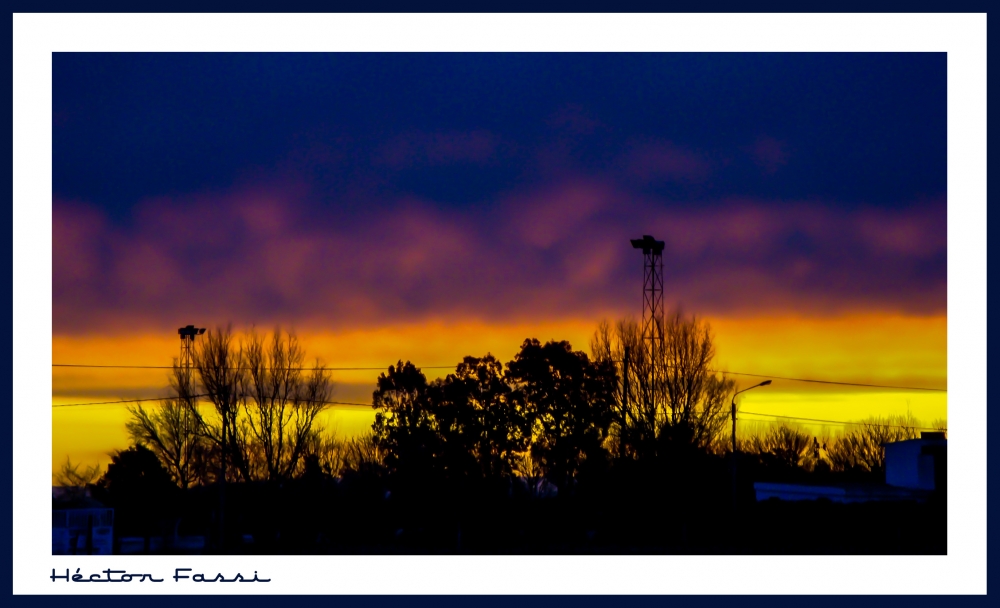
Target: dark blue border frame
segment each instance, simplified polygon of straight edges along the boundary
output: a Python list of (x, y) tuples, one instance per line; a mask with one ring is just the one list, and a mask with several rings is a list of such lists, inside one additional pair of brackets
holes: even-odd
[[(614, 3), (589, 0), (482, 0), (478, 2), (443, 0), (417, 2), (398, 0), (343, 0), (336, 2), (313, 0), (286, 0), (282, 2), (206, 0), (148, 0), (144, 2), (130, 2), (122, 0), (42, 0), (36, 1), (14, 0), (11, 12), (414, 12), (806, 12), (940, 12), (945, 13), (964, 12), (987, 13), (991, 3), (983, 0), (922, 1), (905, 5), (881, 0), (816, 0), (812, 2), (791, 2), (787, 0), (675, 0), (669, 3), (646, 0), (620, 0)], [(290, 601), (300, 606), (358, 606), (387, 605), (444, 608), (470, 605), (532, 607), (561, 605), (606, 607), (623, 603), (634, 606), (677, 604), (699, 607), (727, 606), (736, 601), (744, 608), (802, 607), (804, 603), (815, 608), (854, 606), (897, 606), (986, 605), (988, 596), (937, 597), (918, 596), (575, 596), (341, 596), (334, 598), (321, 596), (244, 596), (232, 599), (243, 608), (273, 606), (275, 602)], [(149, 608), (174, 608), (179, 600), (176, 596), (76, 596), (70, 601), (81, 608), (128, 608), (139, 602)], [(1000, 469), (997, 453), (987, 451), (987, 504), (996, 504), (996, 484), (990, 483)], [(182, 601), (189, 606), (216, 606), (231, 600), (212, 596), (185, 596)], [(54, 596), (13, 596), (13, 606), (27, 606), (50, 601), (66, 602)], [(996, 66), (1000, 61), (995, 44), (988, 35), (988, 65)], [(1000, 429), (997, 417), (987, 418), (988, 436), (994, 436)], [(997, 120), (987, 130), (987, 144), (997, 142)], [(1000, 92), (995, 80), (987, 89), (988, 98), (997, 99)], [(13, 435), (11, 418), (2, 417), (7, 436)], [(987, 547), (998, 533), (987, 526)], [(11, 528), (2, 527), (2, 535), (12, 544)], [(988, 165), (988, 176), (998, 175), (992, 163)], [(987, 330), (987, 357), (992, 334)], [(992, 580), (992, 570), (987, 567), (988, 585)], [(12, 30), (8, 30), (11, 42), (6, 47), (12, 50)], [(5, 63), (12, 77), (12, 63)], [(987, 300), (992, 293), (987, 282)]]
[(603, 596), (299, 596), (14, 596), (16, 606), (64, 597), (72, 599), (72, 605), (82, 608), (133, 608), (138, 604), (150, 608), (174, 608), (181, 597), (185, 605), (206, 606), (230, 603), (249, 608), (274, 606), (276, 602), (291, 601), (296, 608), (355, 608), (375, 606), (404, 606), (408, 608), (466, 608), (470, 606), (533, 608), (554, 608), (560, 606), (576, 608), (615, 608), (619, 606), (633, 606), (637, 608), (648, 608), (668, 606), (689, 606), (693, 608), (719, 608), (737, 605), (741, 608), (771, 608), (780, 607), (841, 608), (846, 605), (855, 606), (876, 606), (880, 608), (923, 608), (933, 606), (970, 606), (983, 607), (987, 605), (987, 596), (716, 596)]
[(142, 2), (123, 0), (13, 0), (11, 12), (326, 12), (528, 12), (690, 12), (707, 13), (726, 12), (743, 13), (782, 12), (802, 13), (831, 12), (838, 13), (949, 12), (967, 12), (986, 13), (991, 3), (985, 0), (921, 1), (904, 4), (883, 0), (814, 0), (809, 2), (784, 0), (675, 0), (668, 2), (649, 0), (621, 0), (614, 2), (603, 0), (481, 0), (474, 2), (467, 0), (288, 0), (281, 2), (262, 0), (235, 1), (231, 0), (149, 0)]

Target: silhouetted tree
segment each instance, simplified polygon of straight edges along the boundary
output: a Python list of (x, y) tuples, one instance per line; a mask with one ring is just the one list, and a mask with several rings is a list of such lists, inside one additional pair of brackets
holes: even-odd
[(59, 471), (53, 475), (53, 479), (54, 485), (69, 488), (83, 488), (94, 483), (101, 476), (100, 465), (84, 466), (80, 463), (72, 463), (68, 456), (66, 461), (61, 467)]
[(712, 369), (715, 353), (714, 338), (710, 325), (694, 316), (686, 317), (678, 309), (666, 316), (664, 331), (664, 361), (663, 366), (664, 390), (670, 425), (682, 425), (691, 431), (693, 443), (700, 447), (706, 447), (719, 432), (725, 428), (727, 418), (728, 394), (734, 390), (735, 383)]
[(740, 448), (744, 452), (755, 454), (760, 457), (763, 464), (785, 469), (794, 469), (800, 466), (812, 445), (812, 438), (808, 435), (784, 424), (773, 426), (765, 433), (750, 435)]
[[(633, 319), (620, 320), (613, 328), (605, 321), (600, 324), (591, 341), (591, 349), (595, 360), (612, 366), (618, 379), (614, 392), (616, 418), (613, 431), (617, 456), (635, 458), (656, 453), (656, 445), (664, 440), (685, 442), (702, 449), (710, 448), (727, 425), (728, 395), (734, 391), (735, 383), (713, 369), (715, 353), (714, 338), (710, 325), (694, 316), (686, 316), (678, 309), (667, 314), (663, 324), (664, 346), (661, 360), (651, 360), (639, 326)], [(627, 350), (628, 370), (624, 367)]]
[(860, 471), (884, 474), (885, 451), (883, 446), (887, 443), (917, 438), (919, 434), (917, 421), (908, 415), (906, 416), (874, 417), (853, 425), (851, 429), (828, 444), (828, 452), (834, 471)]
[(100, 497), (116, 510), (116, 520), (121, 520), (123, 529), (141, 531), (147, 535), (158, 528), (169, 515), (178, 491), (177, 487), (167, 471), (161, 464), (159, 459), (151, 450), (139, 445), (134, 445), (127, 449), (115, 451), (106, 471), (97, 484), (103, 491)]
[(435, 471), (439, 462), (435, 460), (442, 450), (442, 439), (431, 411), (426, 378), (422, 372), (411, 363), (400, 361), (378, 377), (376, 389), (373, 394), (373, 407), (376, 413), (372, 428), (379, 450), (384, 456), (385, 465), (389, 471), (408, 475)]
[(350, 439), (343, 444), (343, 466), (340, 472), (341, 476), (347, 471), (365, 475), (379, 476), (384, 468), (384, 460), (374, 433), (369, 432)]
[(209, 330), (196, 344), (194, 362), (203, 391), (214, 407), (215, 418), (204, 417), (198, 407), (191, 404), (191, 411), (197, 416), (203, 436), (210, 441), (221, 456), (221, 464), (226, 470), (226, 478), (237, 476), (246, 481), (252, 480), (249, 451), (249, 430), (245, 420), (241, 418), (240, 413), (246, 379), (242, 347), (237, 341), (230, 327)]
[(532, 428), (531, 456), (551, 482), (565, 490), (587, 460), (592, 465), (603, 460), (606, 454), (603, 447), (611, 421), (614, 385), (614, 370), (611, 366), (592, 363), (584, 352), (573, 351), (568, 342), (549, 342), (543, 346), (535, 339), (524, 340), (520, 351), (507, 366), (507, 379), (513, 388), (512, 398), (526, 417)]
[(637, 458), (642, 454), (652, 454), (660, 428), (658, 411), (652, 395), (652, 367), (642, 339), (641, 329), (633, 318), (619, 320), (614, 327), (602, 320), (591, 341), (591, 353), (595, 361), (613, 367), (616, 377), (612, 392), (614, 415), (609, 445), (613, 454), (619, 457)]
[(430, 394), (435, 419), (443, 441), (446, 461), (459, 474), (489, 477), (498, 477), (512, 474), (515, 455), (525, 450), (530, 440), (530, 429), (527, 424), (525, 413), (511, 397), (511, 390), (504, 377), (503, 365), (488, 353), (482, 358), (466, 357), (456, 368), (456, 372), (432, 384)]
[(538, 487), (540, 482), (544, 479), (544, 472), (538, 462), (532, 457), (531, 450), (527, 449), (525, 451), (515, 454), (513, 466), (513, 473), (523, 478), (529, 489)]
[(126, 429), (133, 443), (144, 446), (155, 453), (174, 481), (180, 488), (186, 488), (198, 481), (207, 481), (208, 447), (201, 433), (201, 421), (196, 412), (194, 389), (190, 375), (175, 362), (171, 376), (171, 384), (176, 394), (176, 398), (164, 400), (160, 406), (148, 411), (139, 403), (126, 407), (132, 418), (126, 423)]
[(251, 330), (247, 335), (242, 347), (244, 372), (242, 376), (243, 390), (242, 404), (245, 423), (249, 431), (247, 439), (250, 476), (256, 479), (271, 480), (285, 480), (299, 472), (309, 445), (321, 431), (316, 418), (327, 408), (331, 390), (330, 374), (317, 361), (307, 374), (302, 370), (305, 354), (295, 335), (290, 333), (283, 334), (279, 327), (269, 339)]
[(810, 446), (801, 460), (800, 465), (807, 470), (815, 473), (824, 474), (828, 473), (833, 469), (827, 453), (827, 446), (825, 441), (821, 443), (819, 439), (814, 436)]
[(87, 498), (89, 490), (101, 475), (101, 465), (85, 466), (80, 463), (72, 463), (68, 455), (66, 460), (58, 472), (53, 474), (53, 485), (62, 488), (62, 494), (57, 500), (62, 503), (67, 503)]
[(370, 431), (345, 440), (332, 433), (316, 433), (310, 440), (306, 450), (308, 457), (313, 458), (321, 471), (325, 474), (335, 477), (341, 477), (355, 473), (378, 476), (383, 472), (384, 464), (374, 433)]
[[(293, 334), (276, 329), (273, 334), (258, 334), (253, 328), (241, 340), (228, 328), (211, 330), (196, 342), (193, 368), (182, 367), (176, 361), (169, 381), (176, 397), (164, 401), (161, 407), (148, 410), (137, 404), (128, 408), (131, 415), (126, 427), (133, 441), (153, 451), (178, 485), (185, 488), (196, 482), (207, 483), (218, 479), (224, 464), (227, 479), (248, 481), (285, 480), (304, 473), (306, 456), (316, 456), (314, 465), (321, 466), (322, 452), (334, 453), (324, 443), (318, 417), (328, 407), (332, 386), (329, 371), (317, 360), (311, 369), (304, 369), (305, 352)], [(206, 412), (197, 404), (200, 397), (208, 398), (214, 411)]]
[(321, 471), (328, 475), (336, 477), (346, 468), (345, 447), (346, 442), (332, 433), (315, 433), (309, 438), (306, 450), (307, 458), (313, 459)]
[(169, 474), (152, 451), (140, 445), (134, 445), (125, 450), (117, 450), (112, 456), (112, 461), (98, 484), (113, 495), (133, 494), (146, 497), (157, 497), (170, 494), (175, 487)]

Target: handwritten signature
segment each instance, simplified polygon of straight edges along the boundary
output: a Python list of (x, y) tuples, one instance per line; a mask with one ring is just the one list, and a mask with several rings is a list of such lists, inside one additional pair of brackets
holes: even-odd
[[(66, 582), (89, 583), (104, 583), (153, 582), (158, 583), (165, 582), (163, 578), (155, 578), (151, 573), (130, 573), (125, 570), (119, 570), (107, 569), (97, 573), (86, 575), (80, 573), (80, 567), (72, 575), (67, 567), (65, 575), (56, 573), (55, 569), (52, 569), (51, 581), (62, 580)], [(227, 578), (221, 573), (211, 576), (203, 573), (183, 574), (192, 572), (193, 568), (176, 568), (172, 578), (174, 582), (189, 580), (193, 582), (223, 582), (227, 583), (238, 582), (270, 582), (271, 579), (259, 578), (257, 571), (254, 571), (253, 578), (246, 578), (240, 572), (231, 578)]]

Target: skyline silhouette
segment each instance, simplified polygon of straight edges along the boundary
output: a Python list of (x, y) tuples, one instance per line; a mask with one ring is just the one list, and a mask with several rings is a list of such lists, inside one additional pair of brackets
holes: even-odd
[[(318, 415), (329, 406), (330, 372), (321, 365), (304, 366), (306, 355), (293, 334), (180, 328), (196, 340), (172, 368), (172, 398), (155, 405), (128, 405), (130, 448), (113, 452), (107, 471), (65, 463), (55, 482), (53, 508), (73, 522), (82, 507), (116, 512), (113, 538), (104, 523), (99, 537), (71, 522), (70, 552), (183, 553), (814, 553), (943, 553), (947, 479), (945, 427), (926, 433), (912, 417), (868, 418), (838, 436), (820, 439), (785, 421), (738, 434), (734, 424), (729, 448), (726, 402), (749, 389), (770, 386), (770, 379), (741, 389), (713, 366), (713, 334), (706, 322), (672, 311), (664, 321), (664, 348), (618, 356), (642, 340), (638, 324), (628, 320), (598, 327), (591, 343), (592, 359), (565, 342), (525, 340), (514, 360), (502, 363), (490, 355), (464, 358), (447, 377), (430, 381), (413, 363), (400, 361), (381, 374), (371, 400), (376, 420), (365, 435), (345, 439), (325, 428)], [(802, 545), (799, 534), (722, 534), (709, 523), (731, 508), (760, 519), (777, 518), (798, 531), (817, 525), (843, 532)], [(789, 486), (845, 494), (845, 500), (760, 503), (760, 492), (786, 492)], [(908, 445), (934, 448), (933, 481), (906, 481)], [(666, 509), (685, 520), (683, 526), (618, 521), (605, 515), (622, 509), (653, 513)], [(919, 536), (872, 535), (885, 525), (921, 527)], [(724, 500), (727, 465), (732, 471), (731, 503)]]

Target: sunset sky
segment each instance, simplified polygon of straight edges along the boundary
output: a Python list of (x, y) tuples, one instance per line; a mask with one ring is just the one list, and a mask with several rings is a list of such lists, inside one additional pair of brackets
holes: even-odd
[[(567, 340), (584, 351), (599, 320), (641, 315), (642, 256), (627, 241), (648, 233), (664, 241), (665, 302), (710, 321), (717, 339), (719, 369), (761, 375), (942, 389), (947, 387), (946, 56), (942, 54), (103, 54), (53, 54), (53, 364), (166, 365), (178, 354), (180, 325), (295, 329), (310, 354), (335, 367), (383, 367), (408, 358), (435, 378), (466, 355), (494, 354), (508, 361), (525, 337)], [(927, 423), (947, 417), (945, 392), (857, 388), (776, 379), (772, 386), (745, 394), (745, 410), (833, 421), (910, 412)], [(53, 407), (53, 462), (107, 463), (109, 450), (126, 447), (123, 405)], [(167, 370), (53, 368), (53, 405), (165, 395)], [(337, 401), (369, 402), (377, 371), (335, 372)], [(374, 413), (362, 405), (334, 408), (326, 422), (348, 436), (370, 425)], [(761, 379), (735, 375), (742, 388)]]

